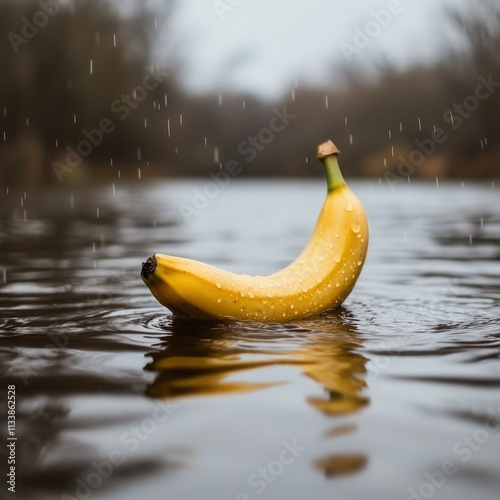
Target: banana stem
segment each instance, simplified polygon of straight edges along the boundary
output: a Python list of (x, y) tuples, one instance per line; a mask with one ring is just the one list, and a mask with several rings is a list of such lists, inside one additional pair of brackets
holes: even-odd
[(318, 146), (317, 153), (317, 157), (322, 163), (325, 170), (327, 181), (328, 191), (336, 189), (347, 184), (346, 183), (339, 168), (337, 156), (340, 152), (332, 141), (326, 141)]
[(346, 185), (346, 183), (342, 175), (338, 162), (337, 155), (331, 155), (321, 159), (325, 170), (327, 182), (328, 191), (334, 190)]

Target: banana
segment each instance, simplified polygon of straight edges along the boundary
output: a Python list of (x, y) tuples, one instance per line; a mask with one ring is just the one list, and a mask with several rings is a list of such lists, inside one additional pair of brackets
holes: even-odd
[(195, 260), (157, 253), (142, 264), (141, 277), (156, 299), (176, 315), (185, 315), (203, 319), (223, 318), (267, 322), (283, 322), (295, 320), (338, 307), (351, 292), (362, 269), (367, 252), (369, 235), (367, 217), (362, 204), (347, 185), (339, 168), (337, 157), (340, 152), (330, 140), (318, 146), (317, 157), (324, 165), (328, 189), (327, 196), (308, 244), (296, 260), (282, 270), (267, 276), (254, 276), (237, 274)]

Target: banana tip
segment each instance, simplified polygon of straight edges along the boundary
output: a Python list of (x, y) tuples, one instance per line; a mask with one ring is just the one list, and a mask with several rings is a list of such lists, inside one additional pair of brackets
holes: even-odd
[(331, 140), (329, 140), (317, 146), (317, 159), (320, 160), (327, 156), (333, 155), (337, 155), (341, 152), (340, 151)]
[(154, 255), (150, 257), (146, 260), (147, 261), (142, 263), (141, 274), (141, 276), (145, 279), (147, 279), (149, 275), (153, 273), (155, 271), (157, 264), (156, 258), (154, 253)]

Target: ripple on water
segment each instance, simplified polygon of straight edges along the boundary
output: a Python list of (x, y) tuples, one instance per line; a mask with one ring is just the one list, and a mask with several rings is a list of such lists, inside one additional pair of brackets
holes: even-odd
[[(75, 193), (73, 211), (62, 213), (67, 193), (29, 199), (31, 218), (22, 223), (4, 219), (2, 246), (5, 283), (0, 284), (0, 361), (6, 380), (19, 388), (17, 422), (19, 433), (19, 484), (39, 498), (75, 494), (75, 478), (88, 476), (93, 461), (100, 462), (117, 450), (126, 459), (96, 493), (134, 500), (138, 495), (157, 499), (159, 494), (175, 498), (236, 498), (241, 491), (256, 496), (247, 479), (278, 458), (284, 441), (306, 447), (265, 493), (277, 498), (370, 498), (405, 498), (427, 478), (424, 474), (451, 458), (461, 467), (439, 492), (440, 498), (497, 498), (499, 483), (491, 468), (497, 461), (500, 433), (490, 433), (466, 464), (453, 447), (499, 414), (500, 290), (498, 284), (500, 224), (495, 193), (479, 185), (460, 190), (441, 182), (438, 190), (421, 185), (393, 191), (360, 183), (355, 186), (370, 215), (371, 242), (368, 258), (353, 293), (338, 311), (286, 324), (253, 322), (202, 321), (174, 317), (154, 300), (138, 276), (142, 260), (156, 251), (184, 255), (249, 273), (264, 274), (276, 264), (293, 260), (307, 239), (316, 214), (303, 208), (317, 206), (323, 186), (319, 184), (253, 182), (225, 190), (226, 201), (211, 205), (210, 214), (230, 235), (214, 232), (205, 213), (187, 226), (180, 220), (176, 204), (192, 197), (192, 184), (177, 183), (130, 189), (123, 197), (118, 184), (114, 198), (94, 190), (83, 205)], [(254, 216), (255, 195), (261, 211), (279, 192), (287, 208), (278, 219)], [(248, 210), (226, 210), (248, 200)], [(399, 473), (390, 481), (382, 480), (389, 469)]]

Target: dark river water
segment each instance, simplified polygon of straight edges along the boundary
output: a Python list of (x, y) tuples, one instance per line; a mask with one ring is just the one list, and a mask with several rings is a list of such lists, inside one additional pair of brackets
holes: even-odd
[[(306, 243), (325, 196), (323, 181), (234, 181), (187, 221), (181, 212), (206, 180), (110, 186), (84, 191), (64, 189), (39, 193), (1, 195), (0, 260), (1, 472), (1, 497), (22, 499), (197, 500), (457, 499), (498, 500), (500, 492), (500, 193), (493, 183), (419, 184), (351, 183), (366, 206), (371, 226), (371, 246), (361, 277), (342, 309), (317, 318), (286, 324), (196, 321), (174, 317), (154, 299), (139, 277), (142, 262), (155, 251), (195, 258), (239, 272), (258, 274), (273, 272), (293, 260)], [(15, 442), (7, 437), (7, 393), (15, 385)], [(16, 496), (9, 493), (5, 477), (14, 447)]]

